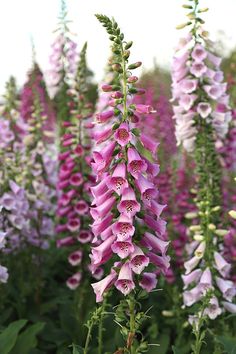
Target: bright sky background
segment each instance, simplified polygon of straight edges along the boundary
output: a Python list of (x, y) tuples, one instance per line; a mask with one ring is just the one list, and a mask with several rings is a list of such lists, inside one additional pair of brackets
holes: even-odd
[[(77, 41), (80, 48), (87, 39), (88, 43), (88, 63), (99, 81), (103, 76), (103, 71), (109, 55), (109, 41), (104, 29), (93, 15), (97, 13), (102, 13), (110, 16), (114, 16), (124, 33), (127, 40), (133, 40), (132, 57), (134, 61), (141, 60), (146, 68), (151, 67), (155, 57), (158, 64), (169, 66), (174, 48), (182, 32), (175, 29), (176, 25), (185, 22), (185, 11), (181, 6), (184, 0), (67, 0), (69, 14), (68, 18), (73, 20), (72, 29), (78, 34)], [(26, 72), (30, 68), (32, 55), (30, 37), (34, 39), (37, 55), (37, 60), (44, 71), (49, 69), (48, 59), (50, 52), (50, 45), (54, 39), (53, 31), (56, 26), (60, 5), (60, 0), (0, 0), (0, 22), (1, 44), (0, 69), (0, 94), (2, 94), (5, 82), (11, 74), (16, 76), (19, 85), (23, 84), (26, 77)], [(202, 7), (209, 7), (211, 11), (203, 16), (206, 21), (206, 29), (210, 31), (212, 39), (221, 38), (220, 31), (225, 33), (225, 45), (227, 49), (236, 47), (235, 17), (236, 11), (236, 0), (201, 0)]]

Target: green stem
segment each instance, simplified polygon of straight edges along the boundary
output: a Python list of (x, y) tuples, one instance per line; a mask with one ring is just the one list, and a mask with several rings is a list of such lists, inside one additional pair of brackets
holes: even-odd
[(130, 354), (135, 354), (135, 348), (133, 344), (134, 344), (135, 330), (135, 302), (133, 297), (130, 297), (129, 302), (130, 321), (130, 330), (128, 335), (127, 344), (128, 349), (130, 349)]
[(106, 297), (105, 296), (102, 304), (101, 313), (98, 329), (98, 354), (103, 354), (103, 326), (104, 316), (104, 312), (106, 307), (107, 301)]
[(91, 334), (93, 327), (94, 324), (93, 323), (89, 326), (87, 335), (84, 349), (83, 354), (87, 354), (88, 353), (89, 345), (91, 337)]

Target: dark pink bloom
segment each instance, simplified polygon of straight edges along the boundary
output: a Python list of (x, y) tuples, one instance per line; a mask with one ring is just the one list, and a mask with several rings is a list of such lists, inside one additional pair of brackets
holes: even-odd
[(156, 274), (152, 273), (143, 272), (142, 277), (139, 283), (142, 288), (148, 292), (150, 292), (154, 289), (156, 288), (157, 283), (157, 279)]
[(78, 272), (76, 273), (72, 276), (69, 278), (68, 279), (66, 283), (68, 287), (72, 290), (75, 290), (80, 284), (82, 276), (81, 272)]
[(133, 272), (137, 274), (141, 274), (145, 267), (147, 267), (149, 263), (149, 259), (144, 253), (138, 246), (134, 246), (134, 250), (131, 255), (131, 257), (130, 266)]
[(161, 240), (161, 239), (154, 235), (148, 232), (145, 232), (144, 235), (143, 240), (147, 246), (149, 248), (155, 252), (158, 252), (164, 255), (166, 254), (169, 244), (169, 242)]
[(141, 158), (137, 151), (133, 148), (129, 148), (128, 151), (128, 165), (127, 169), (130, 174), (135, 178), (138, 178), (141, 173), (146, 171), (147, 167), (147, 165), (143, 159), (141, 159)]
[(129, 256), (134, 250), (134, 246), (132, 243), (131, 239), (127, 239), (126, 241), (116, 241), (112, 244), (111, 248), (114, 253), (118, 254), (118, 256), (122, 259), (123, 259)]
[(113, 172), (111, 177), (107, 180), (107, 184), (109, 188), (113, 190), (120, 196), (124, 189), (128, 187), (128, 183), (126, 179), (126, 167), (125, 163), (118, 163)]
[(136, 213), (140, 211), (140, 204), (137, 202), (135, 194), (132, 188), (131, 187), (124, 189), (121, 199), (120, 203), (117, 206), (118, 211), (128, 217), (133, 217)]
[(78, 251), (75, 251), (69, 255), (68, 260), (68, 261), (72, 266), (76, 266), (80, 264), (82, 260), (82, 251), (80, 250), (76, 250)]
[(112, 227), (113, 234), (117, 237), (118, 240), (123, 241), (124, 241), (130, 238), (130, 236), (133, 236), (135, 229), (132, 223), (132, 219), (122, 214), (121, 214), (117, 222), (114, 223)]
[(75, 242), (75, 238), (70, 236), (66, 237), (65, 237), (56, 241), (57, 245), (58, 248), (62, 247), (66, 247), (74, 244)]
[(155, 142), (150, 138), (146, 135), (142, 133), (141, 134), (140, 139), (144, 147), (151, 152), (154, 156), (155, 158), (156, 156), (156, 154), (159, 143)]
[(81, 173), (76, 173), (72, 175), (71, 176), (69, 180), (71, 185), (73, 186), (77, 186), (77, 187), (81, 185), (83, 183), (83, 179)]
[(80, 219), (78, 218), (74, 219), (73, 217), (73, 219), (69, 219), (66, 225), (67, 225), (67, 229), (72, 232), (75, 232), (79, 230), (80, 226)]
[(116, 288), (124, 294), (125, 296), (129, 294), (135, 287), (134, 280), (133, 282), (132, 270), (129, 262), (127, 262), (123, 264), (120, 270), (117, 281), (115, 283)]
[(123, 147), (127, 145), (131, 140), (132, 136), (129, 130), (129, 127), (127, 123), (122, 123), (119, 128), (115, 131), (114, 137), (117, 142)]
[(136, 104), (135, 107), (136, 112), (142, 114), (148, 114), (153, 112), (153, 108), (149, 105), (140, 104)]
[(90, 231), (86, 230), (80, 230), (78, 237), (77, 235), (77, 240), (81, 243), (83, 244), (91, 242), (92, 238), (92, 233)]
[(111, 111), (107, 111), (97, 114), (96, 115), (96, 119), (98, 123), (104, 123), (110, 120), (114, 115), (114, 110), (109, 110)]
[(142, 197), (142, 201), (146, 204), (150, 206), (153, 199), (157, 197), (158, 193), (157, 189), (152, 182), (148, 181), (144, 176), (140, 174), (136, 180), (136, 184), (140, 192)]

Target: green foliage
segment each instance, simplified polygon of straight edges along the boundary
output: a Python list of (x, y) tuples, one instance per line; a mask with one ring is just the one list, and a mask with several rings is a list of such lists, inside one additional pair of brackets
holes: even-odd
[(31, 349), (36, 348), (37, 344), (37, 340), (36, 336), (41, 332), (45, 325), (46, 324), (42, 322), (38, 322), (30, 326), (18, 336), (16, 343), (10, 353), (11, 354), (17, 354), (22, 353), (26, 354), (30, 353)]
[(22, 320), (15, 321), (9, 324), (7, 328), (3, 330), (3, 331), (0, 335), (0, 353), (2, 354), (6, 354), (10, 353), (14, 346), (17, 340), (18, 335), (21, 329), (26, 325), (27, 321), (28, 320), (20, 319)]
[(217, 336), (216, 339), (222, 344), (224, 348), (226, 353), (229, 354), (236, 354), (236, 338), (224, 336)]

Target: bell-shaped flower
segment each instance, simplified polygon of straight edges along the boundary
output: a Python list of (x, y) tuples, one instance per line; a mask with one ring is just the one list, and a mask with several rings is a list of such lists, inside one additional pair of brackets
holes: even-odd
[(117, 206), (118, 211), (128, 217), (133, 217), (136, 213), (140, 211), (140, 204), (137, 202), (135, 194), (132, 188), (130, 186), (123, 191), (120, 203)]
[(156, 236), (148, 232), (145, 232), (142, 240), (143, 240), (146, 246), (155, 252), (159, 252), (163, 255), (167, 254), (166, 253), (170, 242), (167, 242), (162, 240)]
[(222, 257), (220, 253), (216, 252), (214, 252), (214, 256), (215, 264), (216, 268), (223, 277), (227, 277), (229, 274), (231, 267), (231, 265)]
[(157, 283), (157, 279), (156, 274), (148, 272), (144, 272), (140, 281), (139, 284), (142, 288), (148, 292), (152, 292), (151, 291), (156, 288)]
[(149, 259), (139, 247), (135, 245), (134, 248), (134, 250), (131, 255), (130, 260), (131, 258), (130, 265), (130, 266), (134, 273), (139, 274), (143, 271), (145, 267), (147, 267), (149, 263)]
[(96, 295), (96, 302), (102, 302), (103, 300), (103, 296), (104, 292), (110, 288), (114, 283), (117, 277), (117, 272), (112, 269), (110, 274), (103, 279), (98, 282), (94, 283), (91, 284)]
[(115, 140), (123, 147), (127, 145), (131, 140), (132, 139), (132, 135), (129, 130), (129, 127), (127, 123), (122, 123), (116, 131), (115, 130), (114, 136)]
[(114, 242), (111, 247), (112, 251), (118, 255), (121, 259), (123, 259), (129, 256), (134, 250), (134, 246), (132, 242), (131, 238), (124, 241), (119, 241), (119, 240)]
[(197, 111), (200, 115), (203, 118), (207, 118), (210, 114), (212, 111), (211, 105), (209, 103), (205, 102), (200, 102), (197, 107)]
[(146, 204), (150, 206), (153, 199), (157, 197), (158, 193), (158, 192), (153, 183), (151, 182), (141, 174), (140, 173), (136, 181), (136, 184), (141, 194), (142, 201)]
[(219, 306), (218, 299), (214, 296), (210, 299), (208, 307), (204, 310), (203, 314), (213, 320), (214, 318), (215, 320), (220, 314), (221, 316), (222, 310)]
[(138, 179), (141, 173), (145, 172), (147, 168), (147, 166), (145, 162), (140, 156), (136, 149), (134, 148), (129, 148), (128, 151), (128, 164), (127, 169), (130, 174), (135, 178)]
[(130, 262), (127, 262), (123, 264), (120, 270), (117, 281), (115, 283), (116, 288), (126, 296), (127, 295), (135, 288), (135, 284), (133, 280), (132, 270), (130, 266)]
[(216, 277), (216, 282), (218, 287), (222, 293), (223, 296), (226, 300), (231, 302), (235, 296), (236, 294), (236, 287), (232, 281), (223, 279), (219, 277)]
[(81, 272), (78, 272), (76, 273), (69, 278), (67, 279), (66, 284), (71, 290), (75, 290), (80, 284), (82, 276)]
[(118, 163), (113, 172), (111, 177), (107, 179), (107, 184), (108, 188), (114, 190), (120, 196), (124, 189), (128, 187), (128, 183), (126, 177), (126, 167), (125, 163)]
[(132, 222), (132, 219), (122, 214), (121, 214), (118, 220), (113, 224), (112, 229), (113, 233), (117, 238), (120, 241), (125, 241), (134, 235), (135, 229)]
[(188, 285), (192, 284), (193, 282), (197, 283), (199, 280), (201, 276), (202, 272), (200, 269), (197, 269), (193, 271), (192, 272), (185, 275), (181, 275), (184, 285), (184, 289), (186, 289)]
[(70, 254), (68, 258), (68, 262), (73, 266), (77, 266), (77, 265), (81, 264), (82, 258), (82, 254), (83, 254), (81, 250), (77, 250)]

